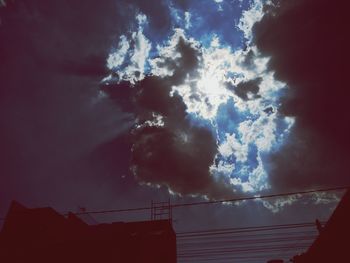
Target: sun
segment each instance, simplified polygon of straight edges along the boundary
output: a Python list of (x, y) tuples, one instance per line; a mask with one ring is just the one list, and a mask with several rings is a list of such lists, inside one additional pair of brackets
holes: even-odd
[(232, 65), (233, 57), (232, 59), (233, 54), (226, 48), (219, 47), (219, 43), (217, 38), (214, 36), (211, 45), (207, 48), (202, 48), (201, 52), (202, 56), (202, 60), (194, 77), (189, 77), (185, 79), (184, 83), (178, 86), (173, 86), (173, 92), (176, 92), (181, 95), (187, 107), (187, 112), (201, 118), (208, 120), (212, 120), (216, 117), (219, 106), (227, 102), (228, 99), (236, 96), (226, 87), (235, 80), (232, 78), (228, 77), (228, 73), (234, 69), (234, 65)]

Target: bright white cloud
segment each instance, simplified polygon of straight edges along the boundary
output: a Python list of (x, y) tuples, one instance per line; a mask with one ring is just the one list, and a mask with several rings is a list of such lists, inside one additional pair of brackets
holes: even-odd
[(176, 47), (178, 43), (180, 38), (186, 39), (185, 38), (184, 31), (180, 29), (175, 29), (173, 34), (166, 44), (166, 45), (162, 46), (158, 45), (157, 49), (159, 56), (155, 58), (149, 60), (149, 63), (151, 67), (151, 74), (157, 76), (164, 78), (164, 77), (173, 75), (175, 69), (169, 69), (166, 62), (170, 60), (175, 61), (181, 57), (181, 54), (178, 52)]
[(129, 43), (125, 35), (120, 36), (120, 40), (117, 48), (115, 51), (115, 52), (110, 53), (107, 59), (107, 67), (111, 70), (117, 69), (120, 65), (121, 66), (124, 61), (128, 51), (130, 47)]
[(130, 82), (133, 83), (140, 80), (144, 78), (144, 71), (147, 58), (151, 49), (151, 44), (148, 39), (144, 36), (143, 32), (141, 30), (132, 34), (132, 38), (135, 42), (135, 48), (133, 52), (133, 54), (130, 59), (131, 64), (126, 68), (126, 75), (130, 78)]
[[(128, 81), (133, 84), (143, 79), (145, 72), (145, 67), (150, 51), (152, 47), (151, 43), (146, 37), (143, 32), (145, 26), (148, 23), (146, 15), (140, 13), (136, 16), (136, 20), (138, 25), (138, 30), (134, 32), (128, 37), (124, 35), (121, 36), (119, 42), (118, 47), (110, 53), (107, 59), (107, 67), (111, 70), (117, 75), (117, 79), (113, 79), (116, 77), (109, 76), (102, 81), (106, 82), (112, 81), (116, 80), (118, 82), (122, 80)], [(123, 66), (124, 62), (128, 65)]]
[(136, 128), (149, 127), (163, 127), (164, 125), (164, 119), (162, 115), (158, 114), (153, 112), (152, 114), (152, 118), (150, 119), (145, 120), (143, 123), (139, 124), (136, 125)]
[(299, 195), (296, 195), (288, 197), (277, 198), (274, 200), (262, 200), (260, 201), (263, 205), (265, 207), (274, 213), (276, 213), (280, 211), (286, 206), (291, 205), (300, 199), (302, 197)]
[(232, 92), (225, 88), (225, 84), (228, 79), (226, 74), (231, 71), (233, 55), (228, 48), (219, 48), (220, 44), (218, 38), (214, 36), (211, 47), (207, 48), (202, 48), (201, 51), (203, 61), (198, 69), (198, 75), (193, 78), (188, 78), (183, 85), (173, 87), (173, 89), (179, 93), (182, 97), (187, 106), (187, 111), (205, 119), (212, 119), (216, 117), (217, 111), (219, 106), (227, 101), (233, 95)]
[(246, 180), (242, 180), (239, 175), (235, 176), (231, 176), (230, 180), (230, 184), (234, 186), (235, 187), (239, 187), (244, 192), (257, 192), (271, 188), (267, 182), (268, 175), (265, 169), (261, 158), (259, 154), (257, 157), (258, 164), (256, 168), (252, 171), (250, 172), (248, 168), (248, 167), (243, 168), (244, 172), (248, 177), (248, 179)]
[[(320, 193), (313, 193), (309, 194), (306, 198), (299, 194), (297, 195), (293, 195), (288, 197), (284, 197), (276, 198), (272, 200), (260, 200), (260, 201), (263, 205), (265, 207), (275, 213), (279, 212), (287, 206), (288, 206), (292, 205), (298, 201), (301, 201), (306, 204), (319, 205), (326, 205), (332, 210), (333, 210), (340, 200), (340, 196), (336, 194), (327, 192), (321, 193), (323, 192), (318, 192)], [(333, 205), (333, 208), (332, 206), (328, 205)]]
[(232, 163), (225, 163), (221, 161), (220, 161), (218, 165), (216, 166), (212, 166), (211, 169), (213, 169), (212, 172), (215, 170), (223, 175), (227, 176), (231, 174), (234, 170), (235, 169), (235, 165)]
[(248, 144), (253, 143), (257, 146), (259, 151), (269, 151), (275, 142), (276, 138), (275, 134), (276, 126), (274, 119), (274, 115), (267, 116), (267, 115), (262, 113), (256, 121), (251, 120), (247, 120), (240, 123), (238, 129), (239, 134), (241, 139), (244, 144)]
[(140, 13), (136, 15), (136, 19), (138, 23), (139, 29), (139, 31), (143, 29), (144, 25), (148, 23), (147, 16), (141, 13)]
[(258, 165), (248, 177), (248, 181), (254, 191), (259, 191), (257, 192), (270, 188), (270, 186), (267, 181), (268, 177), (268, 175), (264, 167), (263, 161), (262, 160), (260, 156), (260, 154), (259, 153), (257, 157)]
[(223, 143), (219, 145), (218, 150), (221, 155), (225, 158), (230, 158), (228, 157), (234, 156), (235, 157), (237, 162), (243, 162), (247, 161), (248, 155), (248, 144), (246, 143), (243, 144), (239, 142), (240, 141), (236, 138), (236, 134), (232, 133), (234, 134), (226, 134), (226, 139)]
[(185, 28), (188, 29), (191, 27), (191, 13), (187, 11), (184, 13), (185, 17), (184, 20), (185, 18)]
[(255, 22), (260, 21), (263, 15), (263, 4), (262, 0), (254, 0), (249, 9), (243, 12), (240, 20), (237, 27), (244, 33), (244, 37), (250, 42), (252, 38), (252, 28)]
[(230, 179), (230, 184), (235, 187), (240, 188), (244, 192), (253, 192), (254, 190), (249, 182), (245, 181), (242, 181), (241, 178), (234, 177)]
[(311, 201), (316, 204), (337, 204), (340, 200), (341, 199), (340, 196), (334, 193), (326, 192), (318, 192), (311, 194)]

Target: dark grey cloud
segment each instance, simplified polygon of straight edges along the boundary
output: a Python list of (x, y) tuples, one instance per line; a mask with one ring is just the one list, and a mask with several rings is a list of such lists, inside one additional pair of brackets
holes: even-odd
[(147, 32), (156, 38), (166, 36), (171, 25), (167, 1), (106, 1), (88, 0), (83, 2), (63, 0), (55, 1), (35, 0), (31, 1), (15, 0), (6, 2), (6, 6), (0, 7), (0, 146), (1, 165), (0, 170), (0, 210), (3, 214), (7, 204), (13, 199), (25, 200), (28, 205), (45, 205), (51, 201), (54, 206), (71, 208), (75, 201), (91, 205), (112, 200), (125, 200), (127, 194), (129, 201), (136, 199), (144, 200), (146, 195), (160, 196), (163, 191), (141, 190), (129, 173), (131, 139), (128, 133), (134, 121), (132, 96), (127, 93), (117, 100), (116, 95), (112, 98), (101, 92), (100, 81), (107, 75), (106, 60), (112, 48), (116, 46), (121, 35), (137, 30), (136, 14), (142, 13), (148, 16)]
[(350, 117), (347, 104), (350, 98), (350, 93), (348, 87), (348, 68), (350, 36), (347, 27), (348, 22), (347, 1), (339, 1), (335, 3), (323, 0), (319, 1), (301, 1), (276, 1), (265, 7), (265, 14), (261, 21), (254, 25), (254, 41), (262, 55), (270, 57), (269, 68), (275, 72), (275, 77), (288, 84), (288, 89), (281, 102), (280, 114), (296, 117), (296, 122), (291, 135), (284, 147), (272, 156), (271, 176), (271, 182), (274, 186), (282, 188), (297, 188), (315, 186), (348, 184), (350, 180), (348, 170), (350, 139)]
[[(182, 84), (188, 76), (193, 76), (197, 74), (197, 70), (201, 62), (201, 52), (183, 37), (179, 37), (175, 49), (181, 55), (174, 58), (168, 58), (160, 61), (156, 66), (165, 68), (173, 72), (172, 76), (161, 77), (157, 76), (147, 76), (133, 87), (131, 87), (133, 100), (138, 123), (132, 131), (131, 169), (137, 180), (141, 183), (165, 186), (175, 192), (186, 195), (206, 195), (211, 198), (218, 198), (231, 195), (232, 191), (224, 183), (211, 175), (209, 169), (212, 164), (217, 153), (217, 144), (215, 134), (209, 128), (193, 125), (186, 112), (186, 106), (178, 93), (171, 94), (172, 86)], [(117, 101), (122, 99), (124, 95), (114, 90), (126, 89), (125, 84), (105, 87), (111, 96)], [(161, 116), (162, 125), (150, 125), (149, 123), (156, 116)]]
[[(147, 113), (154, 112), (162, 115), (164, 119), (164, 126), (160, 127), (146, 127), (135, 129), (133, 133), (132, 162), (132, 169), (137, 179), (142, 182), (154, 184), (165, 185), (175, 192), (182, 194), (195, 194), (207, 195), (212, 198), (218, 198), (228, 194), (229, 189), (225, 189), (224, 184), (220, 185), (209, 172), (209, 168), (213, 161), (217, 152), (217, 146), (214, 134), (206, 128), (194, 126), (186, 116), (186, 108), (181, 98), (176, 93), (172, 98), (169, 94), (171, 86), (163, 79), (146, 79), (138, 84), (143, 91), (139, 98), (143, 117)], [(147, 96), (149, 91), (161, 103), (142, 104), (143, 96)], [(157, 93), (156, 86), (159, 90), (168, 90), (167, 95)], [(142, 105), (148, 105), (143, 108)]]
[[(106, 1), (102, 4), (98, 1), (87, 0), (82, 3), (74, 1), (47, 1), (41, 0), (25, 1), (8, 1), (5, 7), (0, 8), (0, 56), (1, 60), (0, 71), (0, 156), (1, 160), (0, 173), (0, 208), (1, 212), (11, 199), (25, 200), (30, 203), (54, 200), (55, 204), (69, 204), (69, 199), (92, 199), (91, 192), (99, 191), (93, 187), (106, 180), (100, 173), (105, 172), (99, 168), (104, 161), (98, 152), (101, 146), (128, 131), (133, 123), (133, 115), (112, 102), (107, 96), (103, 96), (99, 88), (99, 82), (106, 75), (105, 61), (113, 42), (119, 35), (123, 27), (117, 13), (116, 1)], [(117, 177), (123, 171), (122, 163), (119, 170), (113, 170)], [(90, 163), (90, 155), (94, 156), (95, 164)], [(116, 181), (112, 181), (111, 188), (116, 187)]]
[[(252, 49), (248, 49), (250, 50), (246, 52), (244, 56), (244, 59), (241, 64), (242, 66), (247, 68), (250, 69), (254, 69), (255, 65), (254, 60), (257, 56), (253, 50)], [(248, 48), (247, 46), (246, 48)]]
[(254, 79), (246, 81), (243, 81), (237, 84), (236, 87), (233, 88), (233, 90), (237, 96), (244, 100), (255, 99), (260, 97), (259, 92), (259, 86), (262, 80), (262, 78), (258, 78), (260, 77)]

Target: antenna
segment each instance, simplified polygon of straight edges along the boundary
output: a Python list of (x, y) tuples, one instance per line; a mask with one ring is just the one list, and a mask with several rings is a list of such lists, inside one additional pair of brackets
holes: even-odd
[(172, 206), (170, 202), (170, 198), (169, 197), (168, 201), (158, 202), (151, 201), (151, 221), (157, 220), (161, 220), (165, 219), (170, 221), (172, 224)]

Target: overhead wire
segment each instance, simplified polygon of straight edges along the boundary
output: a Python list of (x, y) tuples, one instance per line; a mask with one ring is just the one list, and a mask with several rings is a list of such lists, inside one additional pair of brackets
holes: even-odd
[[(302, 195), (320, 192), (329, 192), (334, 191), (345, 190), (350, 188), (350, 186), (341, 186), (339, 187), (333, 187), (317, 189), (308, 190), (291, 192), (274, 194), (262, 195), (258, 195), (226, 199), (207, 201), (188, 202), (186, 203), (170, 204), (170, 208), (179, 208), (193, 206), (209, 205), (213, 204), (226, 203), (232, 203), (244, 201), (255, 200), (265, 199), (279, 197), (283, 197), (295, 195)], [(148, 206), (146, 207), (127, 208), (121, 209), (97, 210), (87, 211), (72, 213), (76, 215), (93, 214), (103, 214), (114, 213), (131, 212), (144, 211), (151, 210), (151, 207)], [(6, 220), (3, 216), (0, 220)], [(64, 216), (68, 215), (68, 213), (63, 213)]]
[(289, 259), (294, 255), (308, 248), (317, 235), (315, 223), (311, 222), (301, 222), (303, 223), (267, 225), (248, 227), (210, 229), (182, 232), (177, 232), (177, 239), (178, 259), (179, 263), (195, 262), (202, 263), (215, 261), (216, 262), (262, 262), (258, 259), (267, 260), (273, 258), (282, 258)]

